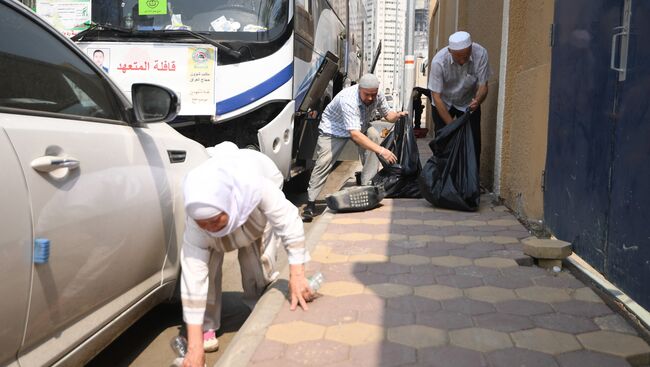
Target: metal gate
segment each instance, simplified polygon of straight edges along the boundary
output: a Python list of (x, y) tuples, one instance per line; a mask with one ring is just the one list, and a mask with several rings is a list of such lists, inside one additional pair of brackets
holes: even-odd
[(650, 0), (555, 0), (548, 147), (545, 180), (544, 207), (546, 223), (558, 238), (572, 242), (577, 253), (643, 306), (650, 310)]

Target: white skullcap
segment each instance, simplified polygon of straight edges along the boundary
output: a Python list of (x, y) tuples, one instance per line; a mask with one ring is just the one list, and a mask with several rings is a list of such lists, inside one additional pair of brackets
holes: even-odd
[(469, 33), (464, 31), (459, 31), (452, 34), (449, 38), (449, 50), (462, 50), (467, 48), (471, 46), (472, 42), (471, 37)]
[(186, 206), (186, 212), (188, 216), (195, 220), (202, 220), (214, 217), (221, 213), (221, 211), (215, 207), (203, 204), (196, 203), (192, 203)]
[(378, 89), (379, 87), (379, 81), (377, 77), (375, 75), (371, 74), (364, 74), (359, 80), (359, 87), (365, 89)]

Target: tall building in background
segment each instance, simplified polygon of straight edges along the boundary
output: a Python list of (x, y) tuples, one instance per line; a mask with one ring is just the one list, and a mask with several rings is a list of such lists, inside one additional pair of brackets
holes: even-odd
[(419, 57), (426, 58), (428, 54), (428, 28), (429, 30), (428, 20), (429, 0), (416, 0), (415, 5), (415, 13), (414, 36), (414, 57)]
[(375, 70), (375, 74), (380, 80), (382, 89), (386, 94), (393, 95), (398, 101), (404, 66), (405, 33), (406, 21), (406, 0), (364, 0), (367, 14), (365, 36), (365, 58), (368, 69), (371, 64), (373, 55), (380, 40), (382, 43), (382, 51)]

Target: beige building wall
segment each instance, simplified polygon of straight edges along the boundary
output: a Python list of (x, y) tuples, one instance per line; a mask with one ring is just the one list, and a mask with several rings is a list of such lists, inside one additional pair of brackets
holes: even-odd
[(482, 121), (481, 184), (492, 189), (494, 176), (495, 140), (499, 68), (499, 61), (501, 40), (502, 10), (503, 0), (437, 0), (438, 10), (432, 16), (430, 31), (429, 60), (441, 49), (448, 45), (448, 36), (458, 30), (468, 31), (472, 36), (473, 41), (478, 43), (487, 48), (492, 74), (488, 83), (488, 97), (481, 107)]
[(508, 206), (525, 217), (532, 219), (543, 219), (543, 210), (542, 173), (545, 167), (547, 143), (551, 61), (551, 48), (549, 44), (549, 30), (553, 20), (554, 4), (553, 0), (541, 0), (537, 1), (509, 1), (509, 22), (504, 97), (500, 185), (500, 196), (504, 198)]
[(488, 82), (488, 95), (481, 107), (481, 140), (482, 144), (480, 172), (482, 184), (489, 188), (493, 188), (495, 160), (497, 105), (499, 86), (499, 74), (503, 17), (503, 0), (463, 0), (459, 2), (458, 21), (458, 30), (464, 30), (470, 33), (474, 42), (478, 43), (487, 49), (492, 74)]
[[(446, 47), (448, 36), (456, 30), (465, 30), (471, 33), (473, 40), (488, 49), (492, 74), (488, 84), (489, 90), (488, 97), (482, 106), (482, 145), (481, 180), (484, 185), (498, 188), (500, 196), (505, 199), (507, 205), (523, 216), (532, 219), (541, 219), (543, 215), (543, 194), (541, 190), (542, 175), (545, 165), (547, 143), (551, 53), (548, 37), (554, 9), (553, 0), (525, 1), (503, 0), (440, 0), (432, 2), (429, 61), (440, 48)], [(502, 43), (507, 41), (506, 50), (502, 56)], [(502, 27), (505, 23), (508, 28), (504, 34)], [(504, 104), (499, 107), (499, 96)], [(505, 66), (501, 71), (501, 64), (504, 60)]]

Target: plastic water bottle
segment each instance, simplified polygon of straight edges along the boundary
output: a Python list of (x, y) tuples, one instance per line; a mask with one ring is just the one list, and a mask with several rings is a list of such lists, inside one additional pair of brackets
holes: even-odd
[(187, 352), (187, 339), (180, 335), (173, 337), (170, 342), (170, 346), (177, 356), (172, 363), (170, 367), (181, 367), (183, 364), (184, 358)]
[(308, 278), (308, 282), (309, 286), (312, 291), (313, 292), (317, 292), (321, 287), (325, 279), (322, 273), (320, 272), (315, 273), (315, 274)]

